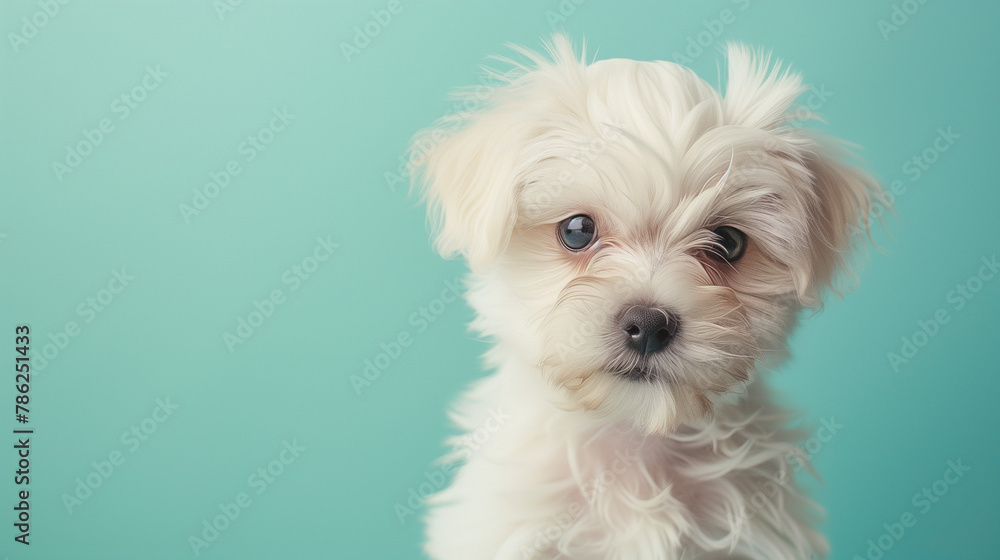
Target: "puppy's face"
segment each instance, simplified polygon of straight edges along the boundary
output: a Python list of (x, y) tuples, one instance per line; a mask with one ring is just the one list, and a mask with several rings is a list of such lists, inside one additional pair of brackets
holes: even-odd
[(769, 352), (780, 351), (798, 308), (818, 304), (818, 294), (838, 270), (878, 188), (867, 176), (839, 162), (828, 145), (801, 129), (788, 126), (788, 110), (801, 89), (797, 76), (777, 73), (737, 46), (729, 51), (729, 84), (724, 98), (689, 71), (672, 63), (606, 60), (588, 66), (575, 59), (567, 42), (557, 39), (550, 61), (534, 56), (535, 65), (495, 92), (488, 107), (466, 116), (462, 127), (444, 136), (442, 127), (431, 131), (417, 145), (431, 207), (439, 221), (438, 245), (444, 254), (462, 253), (484, 280), (472, 299), (481, 315), (476, 325), (513, 353), (539, 367), (563, 406), (582, 408), (659, 434), (711, 412), (714, 400), (752, 378), (756, 364)]

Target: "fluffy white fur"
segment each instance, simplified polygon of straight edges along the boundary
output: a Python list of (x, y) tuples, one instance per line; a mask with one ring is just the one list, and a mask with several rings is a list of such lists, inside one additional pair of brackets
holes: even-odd
[[(528, 61), (499, 76), (503, 84), (468, 91), (465, 100), (473, 110), (442, 121), (416, 138), (414, 157), (437, 230), (436, 244), (444, 256), (464, 255), (472, 270), (468, 300), (478, 314), (472, 328), (495, 343), (486, 358), (494, 373), (476, 384), (457, 404), (454, 419), (467, 434), (483, 427), (494, 410), (510, 417), (465, 459), (452, 484), (429, 501), (426, 551), (437, 560), (538, 559), (695, 559), (710, 558), (799, 559), (827, 553), (825, 540), (813, 527), (819, 510), (800, 494), (793, 472), (802, 462), (796, 443), (803, 438), (757, 376), (783, 359), (786, 338), (801, 308), (819, 306), (819, 296), (844, 267), (879, 188), (870, 177), (841, 161), (845, 154), (834, 143), (791, 123), (794, 99), (804, 91), (799, 77), (742, 45), (728, 47), (728, 84), (723, 96), (687, 69), (672, 63), (614, 59), (588, 63), (557, 35), (544, 55), (517, 49)], [(668, 308), (680, 318), (680, 329), (666, 351), (649, 359), (655, 377), (637, 381), (615, 373), (635, 360), (625, 351), (615, 317), (636, 302)], [(582, 212), (596, 220), (599, 242), (581, 254), (567, 251), (556, 238), (557, 223)], [(740, 228), (750, 239), (746, 256), (731, 265), (709, 255), (718, 243), (711, 230), (723, 225)]]

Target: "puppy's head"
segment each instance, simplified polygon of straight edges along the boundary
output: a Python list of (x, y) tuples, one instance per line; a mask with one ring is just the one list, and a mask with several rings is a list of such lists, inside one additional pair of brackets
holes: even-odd
[(502, 85), (477, 88), (465, 99), (470, 110), (423, 133), (414, 144), (414, 157), (437, 230), (437, 246), (444, 255), (463, 255), (480, 281), (470, 298), (480, 315), (476, 327), (497, 340), (504, 353), (537, 364), (565, 406), (580, 408), (660, 434), (711, 412), (715, 399), (753, 378), (756, 364), (771, 351), (780, 351), (798, 309), (819, 304), (819, 296), (844, 267), (858, 231), (865, 231), (872, 198), (881, 194), (870, 177), (846, 164), (835, 144), (793, 124), (793, 101), (804, 91), (798, 76), (771, 65), (768, 59), (737, 44), (728, 48), (728, 84), (723, 96), (685, 68), (671, 63), (606, 60), (587, 65), (562, 37), (556, 37), (546, 57), (521, 50), (531, 61), (506, 75)]

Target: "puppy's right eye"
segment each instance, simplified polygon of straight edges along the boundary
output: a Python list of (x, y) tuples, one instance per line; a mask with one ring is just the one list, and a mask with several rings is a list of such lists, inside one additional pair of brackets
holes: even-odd
[(584, 214), (579, 214), (566, 219), (561, 222), (558, 227), (558, 236), (563, 246), (567, 249), (574, 252), (581, 251), (591, 246), (597, 238), (595, 221), (589, 216)]

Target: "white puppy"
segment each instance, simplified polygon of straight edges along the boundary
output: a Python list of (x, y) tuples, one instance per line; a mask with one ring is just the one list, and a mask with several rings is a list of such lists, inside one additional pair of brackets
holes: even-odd
[(472, 271), (468, 300), (478, 314), (472, 327), (493, 343), (486, 360), (495, 373), (477, 383), (457, 404), (454, 418), (465, 433), (489, 435), (445, 460), (465, 459), (452, 484), (429, 501), (427, 553), (437, 560), (750, 558), (771, 560), (807, 558), (826, 554), (826, 541), (813, 527), (818, 509), (800, 493), (793, 474), (805, 461), (796, 444), (804, 434), (788, 427), (788, 413), (776, 405), (758, 376), (784, 358), (786, 338), (802, 308), (819, 306), (819, 296), (848, 265), (849, 255), (880, 188), (869, 176), (842, 162), (846, 151), (790, 121), (807, 115), (793, 112), (793, 101), (804, 91), (800, 78), (739, 44), (728, 48), (728, 81), (724, 96), (677, 63), (613, 59), (587, 64), (564, 37), (556, 36), (545, 56), (517, 49), (530, 61), (501, 76), (503, 84), (468, 91), (465, 111), (417, 136), (413, 156), (437, 229), (437, 246), (444, 256), (464, 255)]

